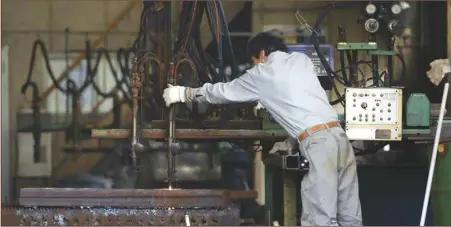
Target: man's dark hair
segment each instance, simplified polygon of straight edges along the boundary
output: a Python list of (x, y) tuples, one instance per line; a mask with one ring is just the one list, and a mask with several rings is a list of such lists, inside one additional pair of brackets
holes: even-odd
[(270, 32), (262, 32), (252, 37), (248, 40), (247, 47), (248, 54), (252, 57), (254, 57), (258, 58), (259, 53), (263, 50), (264, 51), (266, 56), (268, 56), (273, 52), (277, 51), (288, 52), (288, 49), (285, 43), (284, 39)]

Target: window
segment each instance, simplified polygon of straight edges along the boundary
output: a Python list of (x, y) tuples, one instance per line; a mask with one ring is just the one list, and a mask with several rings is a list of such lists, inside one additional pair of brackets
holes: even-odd
[[(48, 112), (54, 114), (66, 114), (69, 110), (69, 115), (71, 112), (71, 98), (67, 99), (67, 95), (57, 89), (51, 93), (46, 101)], [(116, 85), (113, 74), (108, 62), (104, 56), (100, 63), (95, 80), (97, 85), (103, 92), (107, 93), (114, 89)], [(92, 85), (89, 85), (83, 92), (80, 99), (80, 102), (82, 113), (90, 113), (98, 104), (103, 98), (97, 93)], [(71, 65), (72, 61), (76, 56), (74, 55), (69, 56), (69, 62), (66, 64), (66, 59), (64, 54), (53, 54), (49, 56), (50, 64), (54, 75), (57, 78), (63, 73), (65, 69)], [(83, 60), (81, 64), (69, 74), (69, 78), (76, 83), (77, 88), (80, 88), (83, 84), (87, 76), (87, 61)], [(98, 112), (103, 113), (110, 112), (113, 106), (113, 99), (106, 99), (98, 108)], [(45, 63), (43, 60), (43, 75), (42, 73), (45, 88), (50, 87), (53, 83), (45, 67)], [(122, 74), (119, 67), (115, 53), (110, 53), (110, 58), (112, 61), (113, 67), (119, 78), (122, 78)], [(66, 79), (60, 83), (62, 88), (66, 89)], [(94, 65), (96, 56), (92, 56), (92, 60)]]

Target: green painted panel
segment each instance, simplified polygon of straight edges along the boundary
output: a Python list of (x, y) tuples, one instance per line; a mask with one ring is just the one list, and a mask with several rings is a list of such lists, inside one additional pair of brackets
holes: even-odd
[[(451, 144), (447, 144), (443, 153), (439, 153), (437, 158), (432, 189), (431, 194), (431, 202), (433, 207), (434, 225), (437, 226), (451, 226), (451, 161)], [(432, 145), (430, 149), (432, 151)]]

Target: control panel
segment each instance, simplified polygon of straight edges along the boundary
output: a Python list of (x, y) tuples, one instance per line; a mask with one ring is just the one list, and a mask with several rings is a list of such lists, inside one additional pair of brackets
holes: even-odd
[[(302, 53), (308, 56), (313, 63), (315, 67), (315, 70), (318, 76), (322, 77), (323, 76), (327, 76), (327, 73), (323, 66), (313, 45), (298, 44), (294, 44), (292, 45), (288, 45), (288, 51), (289, 53), (293, 52), (297, 52)], [(319, 45), (319, 48), (325, 59), (328, 62), (332, 69), (334, 68), (334, 46), (325, 44), (321, 45)]]
[[(320, 59), (313, 45), (299, 44), (293, 44), (288, 46), (288, 51), (289, 53), (293, 52), (297, 52), (302, 53), (308, 56), (313, 63), (318, 77), (322, 86), (326, 90), (332, 90), (332, 84), (331, 84), (326, 71), (320, 60)], [(334, 59), (335, 47), (327, 44), (323, 44), (318, 46), (322, 54), (332, 69), (334, 69), (334, 64), (335, 60)]]
[(397, 88), (346, 88), (346, 103), (345, 112), (346, 132), (350, 140), (374, 140), (397, 141), (402, 140), (402, 90)]

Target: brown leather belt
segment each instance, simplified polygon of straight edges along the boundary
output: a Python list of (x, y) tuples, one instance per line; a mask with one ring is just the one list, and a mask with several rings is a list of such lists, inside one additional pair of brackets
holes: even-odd
[(340, 123), (338, 122), (328, 122), (328, 123), (317, 125), (310, 128), (306, 130), (302, 133), (300, 135), (298, 138), (299, 140), (300, 143), (312, 134), (326, 129), (329, 128), (341, 127)]

